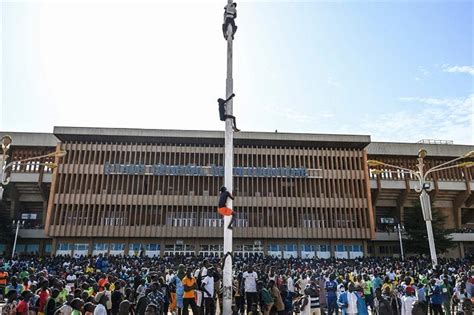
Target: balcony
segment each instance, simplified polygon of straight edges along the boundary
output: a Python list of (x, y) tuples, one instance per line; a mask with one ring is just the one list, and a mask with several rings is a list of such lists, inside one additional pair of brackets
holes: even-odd
[(50, 237), (46, 235), (44, 227), (39, 229), (19, 229), (19, 231), (18, 235), (20, 238), (35, 239), (39, 239), (50, 238)]

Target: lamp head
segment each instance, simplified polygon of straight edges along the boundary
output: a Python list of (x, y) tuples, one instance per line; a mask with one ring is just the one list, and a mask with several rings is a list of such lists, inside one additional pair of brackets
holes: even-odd
[(472, 151), (471, 151), (467, 153), (462, 157), (464, 158), (474, 158), (474, 150)]
[(381, 174), (384, 172), (384, 171), (376, 169), (371, 169), (370, 171), (371, 173), (376, 175)]
[(2, 149), (4, 153), (9, 149), (12, 142), (12, 140), (11, 136), (7, 135), (6, 135), (2, 137), (1, 140)]
[(421, 148), (418, 153), (418, 157), (421, 158), (425, 158), (427, 155), (427, 150), (423, 148)]
[(372, 167), (376, 166), (380, 166), (384, 164), (385, 163), (375, 160), (368, 160), (367, 163), (367, 165)]
[(45, 166), (49, 168), (54, 169), (58, 167), (59, 166), (55, 163), (44, 163), (44, 167)]
[(465, 162), (457, 164), (456, 166), (460, 168), (469, 168), (473, 166), (474, 166), (474, 162), (473, 162), (467, 161), (469, 162)]
[(67, 151), (63, 150), (59, 150), (61, 151), (57, 151), (49, 153), (48, 156), (63, 157), (67, 154)]

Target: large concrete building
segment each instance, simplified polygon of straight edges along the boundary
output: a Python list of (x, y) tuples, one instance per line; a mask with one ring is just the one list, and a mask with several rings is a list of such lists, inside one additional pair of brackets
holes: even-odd
[[(56, 127), (52, 134), (1, 132), (12, 137), (13, 161), (58, 150), (66, 150), (69, 154), (57, 160), (59, 167), (53, 170), (36, 162), (20, 163), (14, 167), (0, 207), (0, 211), (9, 212), (10, 218), (25, 220), (19, 231), (17, 252), (48, 254), (115, 254), (132, 255), (142, 250), (148, 255), (177, 253), (216, 254), (222, 251), (222, 221), (216, 210), (218, 191), (223, 182), (224, 134), (216, 131), (156, 130)], [(437, 165), (473, 150), (474, 146), (448, 144), (372, 143), (369, 136), (248, 132), (235, 133), (234, 166), (234, 208), (238, 213), (234, 231), (234, 251), (243, 254), (262, 252), (278, 256), (323, 257), (391, 256), (400, 254), (398, 233), (388, 232), (399, 218), (403, 223), (405, 209), (412, 206), (418, 195), (413, 189), (416, 183), (412, 177), (399, 173), (370, 174), (366, 160), (373, 159), (413, 169), (418, 151), (422, 147), (428, 149), (428, 166)], [(449, 252), (449, 256), (462, 256), (474, 251), (474, 233), (468, 233), (474, 226), (473, 169), (449, 169), (431, 176), (432, 188), (430, 194), (436, 208), (447, 217), (445, 228), (464, 231), (452, 234), (457, 246)], [(0, 244), (0, 253), (11, 251), (11, 244)]]

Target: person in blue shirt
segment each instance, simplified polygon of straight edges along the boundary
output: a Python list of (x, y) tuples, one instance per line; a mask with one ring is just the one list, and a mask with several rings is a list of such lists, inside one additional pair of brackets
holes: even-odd
[[(343, 315), (357, 314), (363, 310), (359, 310), (360, 306), (364, 303), (364, 307), (366, 310), (365, 302), (359, 295), (355, 290), (354, 284), (350, 282), (349, 286), (348, 291), (341, 293), (337, 301), (337, 303), (342, 310)], [(361, 313), (364, 314), (366, 313)]]
[(376, 273), (374, 276), (373, 280), (372, 281), (372, 285), (374, 292), (377, 288), (381, 288), (382, 284), (382, 280), (379, 275), (379, 274)]
[(331, 274), (329, 278), (329, 281), (326, 281), (325, 285), (327, 302), (328, 311), (328, 315), (332, 315), (334, 313), (337, 315), (339, 314), (339, 310), (337, 304), (337, 283), (335, 280), (335, 274)]
[(442, 291), (440, 285), (437, 285), (435, 279), (431, 279), (431, 286), (430, 303), (432, 311), (434, 315), (442, 315), (443, 313), (442, 306), (443, 300)]

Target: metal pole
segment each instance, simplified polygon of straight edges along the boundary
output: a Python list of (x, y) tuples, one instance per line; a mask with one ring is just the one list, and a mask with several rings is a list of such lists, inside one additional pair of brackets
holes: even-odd
[[(426, 190), (422, 188), (420, 196), (420, 201), (422, 209), (423, 215), (426, 225), (427, 230), (430, 254), (433, 266), (437, 266), (437, 258), (434, 238), (432, 226), (432, 216), (430, 199), (429, 195)], [(424, 183), (424, 180), (421, 182), (423, 188), (425, 181)]]
[(20, 220), (19, 220), (15, 223), (17, 223), (15, 236), (13, 248), (12, 253), (12, 259), (14, 258), (16, 247), (18, 235), (20, 223)]
[(430, 198), (426, 190), (425, 184), (426, 184), (424, 168), (424, 159), (427, 155), (427, 151), (423, 148), (419, 150), (418, 156), (419, 156), (417, 165), (418, 169), (418, 177), (420, 185), (420, 201), (422, 209), (424, 219), (426, 223), (430, 253), (431, 259), (434, 268), (437, 264), (437, 259), (434, 239), (432, 225), (432, 215)]
[(6, 163), (5, 162), (5, 155), (6, 157), (5, 151), (2, 156), (0, 156), (0, 192), (0, 202), (2, 201), (3, 193), (4, 190), (2, 182), (4, 181), (4, 176), (5, 172), (4, 168)]
[[(223, 275), (223, 307), (222, 314), (227, 315), (232, 314), (232, 259), (233, 235), (232, 230), (227, 228), (231, 220), (231, 216), (224, 216), (223, 224), (224, 232), (224, 253), (225, 257)], [(231, 119), (227, 119), (225, 123), (225, 152), (224, 182), (229, 192), (233, 193), (233, 176), (232, 172), (233, 168), (233, 131)], [(233, 79), (232, 75), (233, 71), (233, 48), (232, 27), (229, 23), (227, 30), (227, 66), (226, 89), (226, 98), (230, 96), (233, 92)], [(233, 115), (233, 98), (227, 102), (226, 109), (226, 115)], [(228, 208), (233, 209), (232, 201), (229, 197), (227, 204)], [(232, 0), (228, 0), (228, 5), (232, 5)]]
[(401, 255), (401, 259), (404, 260), (404, 253), (402, 237), (401, 232), (401, 226), (399, 222), (397, 229), (398, 227), (398, 232), (400, 245)]

